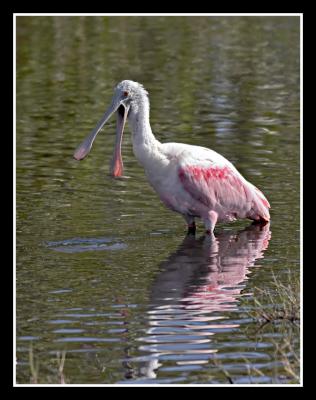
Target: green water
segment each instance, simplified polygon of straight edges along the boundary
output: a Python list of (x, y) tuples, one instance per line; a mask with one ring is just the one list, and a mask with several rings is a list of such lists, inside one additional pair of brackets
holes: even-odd
[[(16, 30), (16, 377), (17, 383), (194, 383), (228, 383), (224, 370), (232, 377), (234, 383), (291, 383), (291, 378), (281, 366), (282, 358), (275, 354), (275, 344), (291, 331), (295, 345), (299, 346), (299, 333), (296, 327), (281, 328), (267, 323), (258, 340), (257, 325), (247, 314), (253, 305), (253, 292), (256, 287), (268, 289), (274, 297), (273, 275), (282, 282), (299, 274), (299, 17), (17, 17)], [(89, 156), (79, 164), (72, 157), (75, 148), (96, 124), (110, 101), (115, 85), (124, 78), (141, 82), (150, 93), (152, 130), (161, 142), (176, 141), (212, 148), (230, 160), (246, 178), (262, 190), (271, 204), (271, 224), (263, 229), (249, 227), (249, 220), (216, 226), (216, 243), (202, 238), (203, 226), (199, 224), (196, 238), (186, 238), (183, 217), (166, 210), (147, 183), (142, 169), (133, 155), (131, 137), (127, 126), (122, 150), (126, 176), (116, 181), (107, 174), (114, 144), (115, 118), (110, 121), (99, 135)], [(58, 373), (57, 356), (65, 355), (63, 374)]]

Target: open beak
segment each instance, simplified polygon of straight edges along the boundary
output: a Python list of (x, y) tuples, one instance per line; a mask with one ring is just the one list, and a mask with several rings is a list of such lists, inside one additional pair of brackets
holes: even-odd
[(94, 141), (97, 135), (104, 125), (115, 111), (117, 111), (116, 140), (113, 157), (110, 167), (110, 172), (112, 176), (117, 177), (122, 176), (123, 172), (123, 164), (121, 154), (121, 146), (123, 133), (129, 109), (129, 107), (122, 104), (117, 104), (119, 105), (112, 104), (105, 113), (95, 128), (87, 137), (78, 147), (75, 152), (73, 157), (78, 161), (83, 159), (87, 156), (91, 149)]

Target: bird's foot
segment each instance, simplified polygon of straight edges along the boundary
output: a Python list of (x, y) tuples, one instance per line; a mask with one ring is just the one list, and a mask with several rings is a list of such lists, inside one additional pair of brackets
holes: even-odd
[(257, 219), (259, 220), (253, 220), (252, 225), (259, 225), (263, 226), (267, 224), (269, 221), (266, 220), (262, 218)]
[(190, 235), (195, 235), (196, 231), (196, 226), (194, 222), (192, 224), (188, 224), (188, 229), (187, 234)]
[(218, 214), (214, 211), (212, 210), (208, 212), (207, 216), (204, 217), (203, 220), (205, 227), (207, 236), (208, 235), (213, 235), (213, 231), (215, 227), (218, 218)]
[(206, 233), (205, 238), (207, 241), (208, 242), (214, 242), (212, 241), (216, 240), (216, 238), (214, 234), (213, 230), (210, 230), (208, 229), (204, 232)]

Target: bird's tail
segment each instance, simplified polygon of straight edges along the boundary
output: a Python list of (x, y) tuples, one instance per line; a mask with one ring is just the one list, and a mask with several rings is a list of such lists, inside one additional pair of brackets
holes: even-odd
[(254, 194), (252, 207), (249, 213), (248, 217), (253, 220), (258, 221), (262, 220), (268, 222), (270, 219), (270, 215), (269, 211), (270, 205), (268, 201), (264, 195), (258, 188), (253, 185), (252, 186), (254, 187), (252, 187)]

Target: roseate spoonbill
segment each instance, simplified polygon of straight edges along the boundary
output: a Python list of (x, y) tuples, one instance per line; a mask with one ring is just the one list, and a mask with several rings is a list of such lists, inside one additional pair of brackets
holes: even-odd
[(261, 191), (243, 177), (232, 164), (221, 155), (210, 149), (198, 146), (179, 143), (160, 143), (155, 137), (151, 129), (149, 117), (149, 102), (148, 93), (141, 84), (130, 80), (124, 80), (116, 86), (111, 104), (95, 128), (75, 151), (74, 156), (75, 160), (82, 160), (90, 151), (95, 137), (113, 113), (117, 110), (117, 132), (113, 158), (110, 167), (111, 176), (120, 177), (123, 173), (123, 164), (121, 154), (121, 146), (124, 127), (127, 119), (131, 125), (133, 148), (134, 154), (144, 169), (149, 182), (165, 205), (172, 210), (181, 214), (187, 223), (189, 232), (195, 233), (195, 217), (201, 218), (208, 233), (212, 233), (217, 222), (224, 222), (233, 221), (239, 218), (245, 218), (264, 223), (270, 220), (269, 209), (269, 203)]

